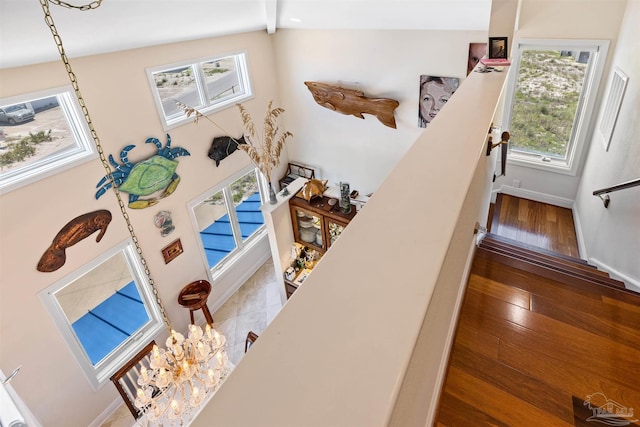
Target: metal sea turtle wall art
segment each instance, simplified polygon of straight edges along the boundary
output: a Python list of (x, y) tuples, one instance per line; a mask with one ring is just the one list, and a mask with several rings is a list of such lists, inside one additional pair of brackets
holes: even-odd
[[(136, 163), (129, 162), (128, 154), (136, 145), (128, 145), (121, 150), (120, 157), (121, 163), (117, 163), (111, 154), (108, 158), (110, 163), (116, 170), (112, 172), (113, 180), (118, 189), (129, 194), (128, 206), (133, 209), (145, 208), (157, 204), (160, 198), (166, 197), (173, 193), (180, 182), (180, 178), (176, 171), (178, 164), (176, 157), (191, 155), (186, 149), (178, 147), (171, 148), (171, 137), (167, 133), (167, 142), (164, 148), (157, 138), (148, 138), (145, 143), (154, 143), (158, 150), (156, 155)], [(97, 200), (113, 186), (108, 175), (101, 179), (97, 185), (98, 190), (95, 195)], [(156, 197), (140, 198), (144, 196), (150, 196), (158, 192), (162, 192)]]

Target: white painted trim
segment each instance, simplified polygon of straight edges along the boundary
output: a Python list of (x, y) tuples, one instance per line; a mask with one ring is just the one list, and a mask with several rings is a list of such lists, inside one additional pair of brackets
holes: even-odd
[[(248, 259), (253, 258), (253, 260), (248, 268), (245, 269), (243, 273), (234, 283), (228, 284), (223, 280), (224, 274), (217, 278), (217, 281), (225, 282), (226, 290), (220, 298), (210, 307), (211, 313), (213, 313), (221, 307), (255, 272), (270, 258), (271, 254), (267, 234), (265, 233), (242, 258), (240, 263)], [(205, 321), (203, 313), (197, 312), (195, 316), (201, 316), (201, 322)]]
[(550, 204), (556, 206), (572, 209), (574, 204), (574, 200), (535, 191), (503, 185), (497, 190), (493, 190), (492, 193), (504, 193), (512, 196), (524, 198), (535, 201)]
[(95, 420), (88, 425), (88, 427), (99, 427), (103, 425), (121, 406), (125, 404), (121, 398), (118, 398), (109, 405)]
[(588, 259), (587, 247), (584, 239), (584, 235), (582, 231), (582, 227), (579, 215), (578, 210), (575, 204), (573, 205), (572, 210), (574, 221), (574, 225), (578, 247), (579, 252), (581, 259)]
[(607, 272), (614, 279), (619, 280), (624, 282), (626, 287), (631, 290), (640, 293), (640, 281), (625, 274), (620, 272), (612, 267), (601, 261), (595, 258), (588, 258), (589, 263), (593, 264), (599, 269)]
[(454, 338), (457, 327), (461, 306), (465, 292), (465, 289), (469, 279), (470, 273), (477, 247), (475, 238), (472, 239), (466, 262), (463, 276), (459, 286), (456, 301), (448, 330), (448, 335), (442, 356), (436, 380), (436, 391), (433, 395), (427, 416), (425, 427), (432, 426), (434, 423), (440, 399), (440, 395), (444, 383)]
[(598, 100), (598, 91), (601, 83), (609, 47), (609, 40), (555, 39), (516, 38), (512, 46), (511, 73), (507, 82), (505, 100), (503, 105), (502, 126), (508, 129), (511, 124), (516, 86), (516, 82), (518, 77), (522, 52), (529, 49), (567, 50), (590, 51), (592, 55), (587, 69), (578, 107), (567, 153), (566, 163), (558, 161), (550, 164), (544, 163), (537, 156), (519, 155), (511, 150), (506, 161), (522, 166), (575, 176), (581, 171), (586, 149), (592, 139), (594, 125), (596, 101)]

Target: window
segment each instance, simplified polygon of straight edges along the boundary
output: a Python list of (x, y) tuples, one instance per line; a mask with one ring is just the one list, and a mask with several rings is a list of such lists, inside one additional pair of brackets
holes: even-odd
[(206, 193), (190, 204), (194, 224), (200, 236), (203, 250), (203, 255), (206, 259), (207, 265), (213, 274), (217, 274), (230, 262), (242, 254), (243, 250), (253, 244), (265, 232), (264, 221), (261, 209), (262, 202), (257, 169), (250, 167), (250, 169), (242, 171), (228, 181)]
[(95, 148), (72, 89), (68, 87), (21, 95), (0, 100), (0, 193), (10, 191), (81, 163), (96, 157)]
[(508, 161), (513, 163), (575, 175), (584, 145), (591, 131), (591, 118), (608, 48), (608, 41), (520, 40), (517, 46), (509, 79), (504, 126), (510, 133)]
[(41, 292), (39, 296), (92, 386), (96, 389), (109, 380), (110, 376), (160, 332), (164, 327), (163, 319), (144, 271), (140, 264), (132, 241), (127, 240), (90, 263), (67, 276)]
[(167, 130), (192, 120), (186, 117), (183, 110), (177, 106), (177, 102), (181, 102), (206, 114), (226, 108), (251, 97), (252, 94), (245, 52), (221, 57), (164, 66), (146, 69), (158, 111), (163, 121), (164, 129)]

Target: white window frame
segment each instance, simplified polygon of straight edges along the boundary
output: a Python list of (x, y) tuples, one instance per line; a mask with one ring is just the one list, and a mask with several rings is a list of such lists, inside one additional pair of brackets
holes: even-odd
[(609, 44), (609, 40), (576, 40), (554, 39), (521, 39), (516, 41), (513, 51), (512, 63), (506, 89), (502, 128), (508, 131), (511, 123), (516, 84), (523, 50), (558, 50), (587, 51), (591, 52), (590, 65), (587, 70), (577, 110), (567, 151), (567, 159), (557, 159), (539, 154), (523, 152), (509, 149), (507, 162), (511, 164), (575, 176), (578, 172), (581, 164), (586, 143), (591, 140), (594, 129), (594, 113), (597, 96), (606, 62)]
[[(253, 98), (252, 86), (250, 77), (246, 51), (242, 51), (175, 63), (147, 68), (146, 71), (156, 107), (164, 129), (166, 131), (193, 121), (193, 116), (188, 118), (184, 112), (180, 112), (180, 114), (169, 116), (165, 115), (160, 95), (155, 83), (154, 74), (161, 72), (183, 67), (193, 67), (195, 83), (198, 94), (199, 105), (189, 105), (189, 107), (197, 108), (199, 112), (206, 115), (234, 106), (236, 104), (247, 100)], [(212, 62), (232, 56), (235, 60), (238, 77), (238, 82), (242, 90), (237, 94), (212, 103), (208, 100), (206, 85), (206, 79), (201, 64), (208, 62)]]
[[(99, 256), (89, 263), (61, 279), (39, 293), (39, 297), (77, 362), (94, 390), (97, 390), (109, 381), (110, 377), (125, 363), (129, 360), (163, 330), (165, 326), (164, 321), (147, 276), (139, 260), (134, 244), (131, 239), (127, 239)], [(93, 270), (118, 253), (123, 254), (149, 317), (149, 321), (95, 365), (91, 361), (84, 348), (80, 342), (56, 297), (56, 293), (82, 276)]]
[(4, 194), (28, 184), (32, 183), (60, 172), (77, 166), (98, 157), (97, 151), (91, 137), (91, 133), (83, 117), (82, 110), (71, 86), (66, 86), (24, 94), (6, 98), (0, 99), (0, 105), (12, 105), (22, 103), (27, 103), (44, 98), (55, 96), (67, 121), (70, 131), (75, 142), (75, 146), (57, 152), (40, 160), (0, 175), (0, 194)]
[[(191, 216), (193, 227), (199, 242), (202, 261), (210, 276), (209, 278), (212, 283), (226, 272), (250, 249), (266, 236), (266, 223), (261, 226), (249, 237), (243, 241), (241, 235), (239, 222), (237, 217), (230, 187), (233, 182), (252, 171), (257, 174), (258, 185), (261, 200), (264, 205), (265, 201), (265, 194), (268, 194), (266, 180), (255, 166), (251, 165), (242, 169), (221, 183), (209, 189), (192, 200), (187, 204), (189, 212)], [(236, 245), (235, 249), (213, 267), (210, 267), (204, 249), (200, 240), (200, 232), (195, 212), (195, 207), (211, 196), (210, 195), (222, 191)]]

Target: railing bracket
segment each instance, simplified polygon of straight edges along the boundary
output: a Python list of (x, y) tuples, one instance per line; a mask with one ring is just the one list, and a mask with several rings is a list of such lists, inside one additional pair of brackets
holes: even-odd
[(604, 195), (598, 195), (598, 196), (603, 202), (605, 208), (608, 208), (608, 206), (610, 202), (610, 198), (608, 194)]

